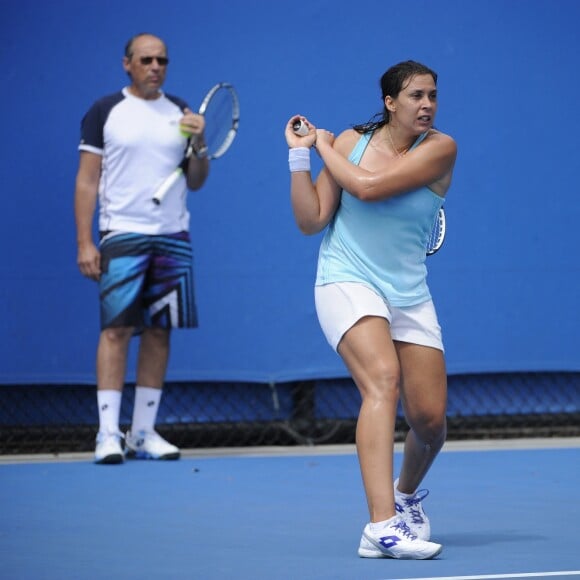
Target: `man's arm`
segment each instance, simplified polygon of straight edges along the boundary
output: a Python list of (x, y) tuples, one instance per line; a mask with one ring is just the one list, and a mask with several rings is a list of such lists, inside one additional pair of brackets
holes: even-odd
[(102, 156), (91, 152), (81, 151), (75, 189), (74, 208), (77, 233), (77, 242), (78, 248), (77, 263), (82, 274), (94, 280), (98, 280), (101, 272), (100, 265), (100, 254), (93, 240), (92, 232), (94, 216), (96, 212), (98, 188), (101, 171)]
[(195, 191), (201, 188), (205, 182), (209, 173), (209, 161), (206, 157), (198, 158), (195, 153), (205, 149), (204, 132), (205, 124), (205, 120), (202, 115), (192, 112), (190, 109), (186, 108), (183, 116), (180, 121), (180, 129), (185, 133), (191, 135), (194, 153), (189, 160), (185, 174), (188, 189)]
[(195, 191), (200, 189), (207, 179), (209, 172), (209, 161), (207, 157), (200, 159), (196, 157), (194, 152), (189, 161), (186, 174), (186, 180), (188, 189)]

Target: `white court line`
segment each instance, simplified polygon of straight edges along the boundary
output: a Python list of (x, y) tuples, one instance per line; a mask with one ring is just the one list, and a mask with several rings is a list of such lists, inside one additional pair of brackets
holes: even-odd
[(580, 570), (575, 571), (546, 572), (538, 573), (527, 573), (505, 574), (481, 575), (459, 576), (438, 577), (418, 578), (396, 579), (384, 579), (387, 580), (500, 580), (516, 578), (543, 578), (561, 576), (580, 576)]
[[(356, 448), (354, 444), (336, 444), (334, 445), (237, 447), (181, 449), (181, 457), (186, 458), (192, 458), (196, 459), (230, 457), (284, 457), (297, 456), (356, 455)], [(447, 441), (441, 452), (501, 451), (580, 448), (580, 437), (563, 437), (561, 438), (544, 438), (493, 440), (471, 440)], [(94, 452), (67, 452), (56, 454), (44, 454), (0, 455), (0, 465), (31, 463), (94, 461)], [(400, 454), (403, 450), (403, 443), (399, 442), (394, 445), (394, 451)]]

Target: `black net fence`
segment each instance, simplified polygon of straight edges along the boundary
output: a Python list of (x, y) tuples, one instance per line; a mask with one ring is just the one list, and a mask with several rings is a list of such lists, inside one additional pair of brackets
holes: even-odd
[[(358, 391), (350, 379), (328, 379), (271, 384), (231, 382), (167, 383), (158, 414), (157, 431), (181, 449), (228, 447), (345, 444), (354, 443), (357, 416), (360, 403)], [(580, 373), (566, 372), (502, 373), (448, 376), (448, 440), (529, 437), (555, 437), (580, 436)], [(2, 385), (0, 389), (0, 455), (50, 453), (93, 452), (97, 427), (97, 410), (95, 388), (87, 385), (14, 385)], [(123, 394), (121, 424), (124, 431), (130, 425), (135, 386), (127, 385)], [(399, 408), (396, 429), (396, 441), (402, 441), (408, 429)]]

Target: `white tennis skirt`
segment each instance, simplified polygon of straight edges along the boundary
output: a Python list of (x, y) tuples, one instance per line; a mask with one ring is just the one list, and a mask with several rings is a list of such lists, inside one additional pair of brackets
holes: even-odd
[(385, 318), (389, 322), (391, 335), (394, 340), (431, 347), (444, 351), (441, 330), (432, 300), (408, 307), (393, 307), (377, 293), (365, 285), (357, 282), (338, 282), (315, 287), (315, 303), (319, 322), (329, 344), (336, 351), (339, 343), (343, 336), (357, 321), (366, 316), (377, 316)]

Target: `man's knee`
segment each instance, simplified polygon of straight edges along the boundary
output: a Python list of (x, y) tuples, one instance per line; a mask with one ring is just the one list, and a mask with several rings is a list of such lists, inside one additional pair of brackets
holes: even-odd
[(143, 329), (142, 338), (164, 344), (169, 342), (170, 334), (170, 330), (165, 328), (157, 327), (147, 327)]
[(101, 331), (101, 339), (105, 341), (110, 344), (118, 344), (120, 345), (128, 343), (132, 336), (134, 331), (133, 327), (109, 327), (111, 328), (106, 328)]

